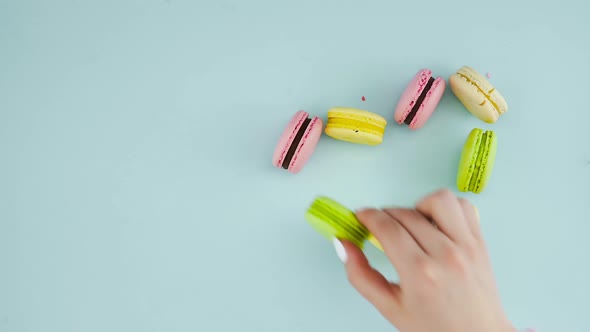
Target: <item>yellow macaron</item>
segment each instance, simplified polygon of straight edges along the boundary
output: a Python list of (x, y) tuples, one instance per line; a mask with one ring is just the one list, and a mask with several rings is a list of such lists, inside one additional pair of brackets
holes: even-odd
[(333, 107), (328, 112), (328, 118), (325, 130), (326, 135), (336, 139), (352, 143), (371, 145), (378, 145), (382, 143), (384, 133), (387, 123), (386, 119), (377, 114), (363, 110), (345, 107)]

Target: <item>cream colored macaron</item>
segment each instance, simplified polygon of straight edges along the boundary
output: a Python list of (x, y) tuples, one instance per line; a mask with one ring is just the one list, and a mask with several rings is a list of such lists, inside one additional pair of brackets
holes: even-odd
[(504, 98), (485, 77), (472, 68), (467, 66), (461, 68), (449, 78), (449, 84), (453, 92), (466, 108), (470, 112), (479, 119), (487, 123), (495, 123), (499, 118), (503, 114), (509, 109)]

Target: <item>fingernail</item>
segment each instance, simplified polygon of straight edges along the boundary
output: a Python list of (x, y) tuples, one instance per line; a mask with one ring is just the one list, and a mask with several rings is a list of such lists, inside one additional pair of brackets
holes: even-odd
[(477, 207), (474, 206), (475, 214), (476, 212), (477, 222), (479, 223), (480, 216), (479, 209), (478, 211)]
[(345, 249), (342, 243), (336, 238), (333, 239), (333, 244), (337, 255), (342, 262), (345, 263), (346, 263), (347, 259), (347, 254)]

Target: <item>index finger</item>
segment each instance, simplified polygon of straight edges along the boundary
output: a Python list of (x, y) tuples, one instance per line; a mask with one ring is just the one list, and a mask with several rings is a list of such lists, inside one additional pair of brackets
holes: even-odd
[(449, 190), (440, 190), (425, 197), (416, 205), (416, 209), (425, 216), (435, 222), (437, 226), (444, 234), (454, 242), (458, 244), (464, 244), (469, 242), (473, 238), (470, 232), (461, 206), (457, 197)]
[(408, 266), (412, 263), (427, 255), (408, 231), (404, 227), (400, 222), (382, 210), (374, 209), (369, 209), (356, 212), (356, 215), (359, 220), (379, 242), (383, 248), (383, 251), (400, 274), (408, 270)]

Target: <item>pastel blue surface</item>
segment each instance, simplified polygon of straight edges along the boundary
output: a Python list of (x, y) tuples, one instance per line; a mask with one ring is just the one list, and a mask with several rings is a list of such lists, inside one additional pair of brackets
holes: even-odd
[[(327, 195), (351, 207), (411, 204), (434, 189), (453, 186), (462, 144), (473, 127), (496, 130), (500, 146), (492, 179), (483, 195), (464, 194), (478, 206), (506, 311), (517, 327), (535, 327), (542, 331), (587, 331), (590, 230), (590, 111), (587, 98), (590, 57), (588, 6), (584, 1), (533, 2), (413, 1), (211, 1), (167, 0), (43, 1), (1, 0), (0, 11), (0, 332), (138, 331), (387, 331), (389, 325), (350, 287), (331, 245), (304, 223), (303, 212), (316, 195)], [(422, 130), (414, 132), (393, 122), (393, 110), (402, 90), (419, 68), (426, 67), (446, 78), (464, 64), (491, 75), (491, 81), (506, 97), (510, 111), (495, 124), (486, 125), (468, 113), (448, 89), (438, 109)], [(327, 108), (339, 105), (363, 108), (384, 115), (389, 121), (383, 145), (372, 147), (349, 144), (323, 136), (306, 169), (294, 176), (272, 166), (271, 157), (277, 140), (292, 114), (302, 108), (325, 119)], [(395, 273), (375, 249), (366, 250), (373, 264), (392, 278)]]

